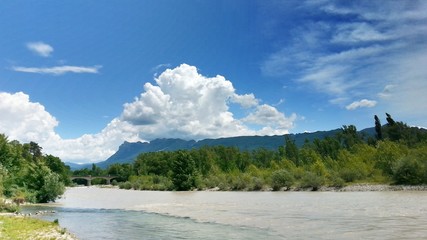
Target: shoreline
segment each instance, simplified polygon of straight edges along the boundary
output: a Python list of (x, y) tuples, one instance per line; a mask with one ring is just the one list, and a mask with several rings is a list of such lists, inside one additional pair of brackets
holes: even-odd
[(57, 223), (26, 216), (18, 215), (11, 213), (0, 213), (0, 238), (4, 237), (8, 239), (33, 239), (48, 240), (52, 239), (61, 240), (79, 240), (74, 235), (67, 231), (67, 229), (63, 228)]
[(321, 187), (316, 191), (321, 191), (328, 192), (326, 191), (341, 192), (377, 192), (398, 191), (427, 191), (427, 185), (396, 185), (378, 184), (360, 183), (342, 187)]
[[(354, 184), (342, 187), (336, 187), (322, 186), (316, 189), (311, 187), (306, 188), (296, 187), (292, 187), (288, 188), (284, 187), (277, 191), (275, 191), (271, 188), (263, 189), (256, 191), (250, 191), (253, 192), (312, 192), (372, 192), (383, 192), (406, 191), (427, 191), (427, 185), (396, 185), (378, 184), (360, 183), (358, 184)], [(209, 189), (195, 190), (193, 191), (204, 191), (213, 192), (217, 191), (222, 192), (220, 191), (227, 192), (248, 192), (248, 190), (221, 190), (217, 187)]]
[[(271, 188), (267, 188), (259, 190), (254, 191), (244, 190), (222, 190), (218, 187), (211, 188), (207, 189), (199, 189), (189, 190), (188, 192), (206, 191), (207, 192), (306, 192), (310, 191), (319, 192), (376, 192), (399, 191), (427, 191), (427, 185), (395, 185), (383, 184), (361, 183), (353, 184), (341, 187), (322, 186), (316, 189), (310, 187), (306, 188), (296, 187), (292, 187), (288, 188), (284, 187), (277, 191), (275, 191)], [(69, 188), (93, 188), (116, 189), (136, 191), (163, 191), (157, 190), (153, 190), (143, 189), (139, 190), (131, 189), (126, 189), (120, 188), (116, 186), (97, 185), (87, 186), (66, 187)], [(168, 191), (174, 191), (172, 190), (165, 190)]]

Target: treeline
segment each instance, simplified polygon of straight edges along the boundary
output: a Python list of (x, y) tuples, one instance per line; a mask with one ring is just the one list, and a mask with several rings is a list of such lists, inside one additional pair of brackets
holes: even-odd
[(379, 118), (375, 115), (376, 136), (365, 136), (359, 133), (354, 125), (344, 126), (336, 136), (308, 141), (299, 149), (290, 138), (284, 137), (284, 144), (274, 151), (261, 148), (253, 151), (241, 151), (237, 148), (233, 147), (216, 146), (190, 150), (170, 152), (160, 152), (144, 153), (138, 156), (134, 164), (114, 164), (104, 171), (93, 165), (91, 170), (80, 170), (74, 174), (86, 175), (107, 174), (118, 176), (117, 182), (121, 188), (143, 190), (184, 190), (217, 188), (221, 190), (254, 190), (271, 189), (275, 190), (295, 188), (310, 188), (315, 190), (322, 186), (342, 187), (348, 184), (361, 182), (376, 183), (417, 185), (427, 183), (427, 130), (410, 127), (401, 122), (396, 122), (387, 114), (387, 124), (381, 125)]
[(22, 144), (15, 140), (10, 142), (4, 134), (0, 134), (0, 197), (12, 198), (16, 203), (28, 202), (37, 203), (43, 203), (55, 200), (58, 196), (62, 195), (65, 189), (65, 185), (69, 185), (71, 182), (69, 179), (70, 171), (59, 158), (51, 155), (46, 155), (42, 154), (42, 149), (37, 143), (33, 142)]

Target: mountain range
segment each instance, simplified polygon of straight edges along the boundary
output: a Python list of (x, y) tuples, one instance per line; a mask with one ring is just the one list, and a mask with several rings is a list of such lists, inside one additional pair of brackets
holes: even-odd
[[(336, 128), (335, 130), (325, 131), (320, 131), (309, 133), (304, 133), (269, 136), (245, 136), (211, 139), (199, 140), (201, 141), (166, 138), (158, 139), (148, 142), (125, 142), (121, 144), (117, 152), (104, 161), (96, 163), (97, 167), (105, 168), (116, 163), (132, 163), (140, 153), (163, 151), (171, 151), (196, 149), (205, 146), (231, 146), (239, 148), (241, 150), (246, 150), (251, 151), (259, 148), (263, 148), (271, 150), (275, 150), (284, 145), (286, 136), (293, 140), (298, 147), (302, 146), (306, 140), (311, 141), (315, 139), (321, 139), (334, 136), (341, 130)], [(91, 168), (92, 164), (83, 164), (65, 163), (73, 170), (87, 168)], [(369, 128), (359, 131), (362, 134), (368, 136), (372, 136), (376, 133), (374, 128)]]

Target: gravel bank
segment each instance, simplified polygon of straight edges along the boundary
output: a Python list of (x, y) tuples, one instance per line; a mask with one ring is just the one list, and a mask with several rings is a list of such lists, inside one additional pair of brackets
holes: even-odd
[(353, 184), (355, 185), (351, 185), (339, 188), (331, 187), (322, 187), (317, 190), (320, 191), (326, 191), (347, 192), (362, 192), (381, 191), (427, 191), (427, 185), (418, 185), (414, 186), (402, 185), (388, 185), (382, 184), (378, 185), (370, 184)]

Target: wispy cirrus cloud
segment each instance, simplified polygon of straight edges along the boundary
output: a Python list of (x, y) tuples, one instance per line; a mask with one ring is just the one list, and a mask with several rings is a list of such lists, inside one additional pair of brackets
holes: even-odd
[(52, 46), (43, 42), (30, 42), (26, 44), (26, 46), (27, 48), (34, 53), (42, 57), (49, 57), (54, 50)]
[[(278, 33), (275, 37), (280, 44), (278, 50), (270, 54), (261, 65), (261, 69), (265, 75), (290, 79), (299, 86), (312, 88), (316, 91), (327, 96), (331, 99), (329, 103), (338, 105), (348, 110), (364, 107), (380, 106), (420, 117), (421, 112), (427, 117), (422, 108), (422, 102), (427, 102), (427, 95), (420, 92), (427, 92), (425, 67), (419, 67), (427, 61), (427, 13), (427, 1), (362, 1), (307, 1), (297, 2), (293, 4), (285, 3), (286, 9), (275, 6), (269, 8), (272, 16), (280, 16), (274, 19), (276, 29), (287, 21), (286, 13), (289, 14), (290, 8), (294, 8), (294, 17), (298, 23), (289, 28), (288, 34), (283, 34), (283, 30), (269, 31)], [(281, 1), (275, 4), (282, 5)]]
[(63, 66), (58, 66), (45, 68), (35, 67), (22, 67), (18, 66), (16, 67), (12, 67), (13, 71), (29, 73), (45, 74), (54, 75), (62, 75), (68, 73), (90, 73), (94, 74), (99, 73), (99, 69), (103, 66), (98, 65), (90, 67), (78, 66), (73, 66), (65, 65)]

